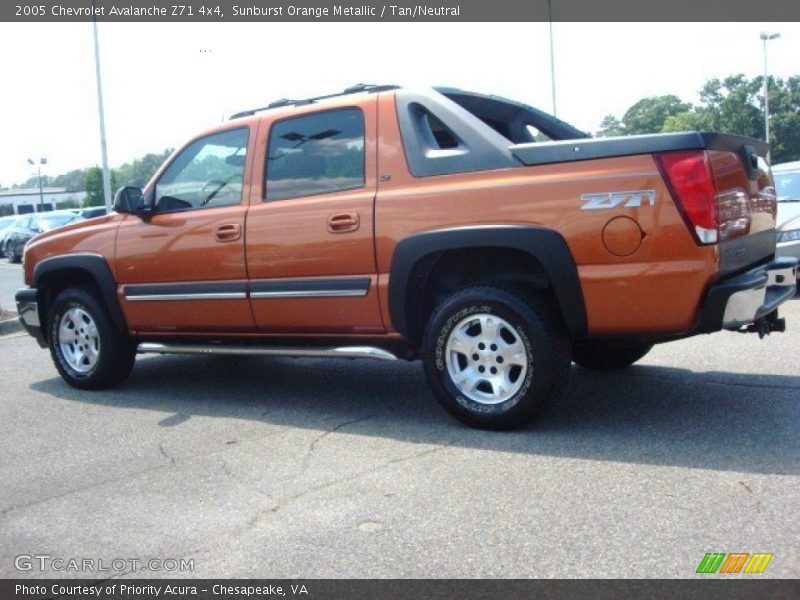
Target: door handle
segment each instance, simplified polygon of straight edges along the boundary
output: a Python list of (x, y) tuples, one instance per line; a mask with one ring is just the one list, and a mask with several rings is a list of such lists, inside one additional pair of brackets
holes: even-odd
[(241, 226), (237, 223), (225, 224), (217, 225), (214, 230), (215, 240), (219, 242), (229, 242), (238, 240), (241, 236)]
[(352, 232), (358, 230), (360, 225), (360, 218), (358, 213), (339, 213), (328, 217), (327, 226), (329, 233), (343, 233)]

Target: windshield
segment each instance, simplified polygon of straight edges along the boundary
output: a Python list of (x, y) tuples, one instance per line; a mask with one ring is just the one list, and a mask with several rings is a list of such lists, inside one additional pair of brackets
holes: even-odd
[(789, 172), (779, 172), (774, 174), (775, 185), (779, 202), (790, 201), (800, 201), (800, 171), (793, 171)]
[(11, 226), (17, 219), (18, 217), (14, 216), (16, 217), (10, 217), (0, 218), (0, 229), (4, 229)]
[(61, 215), (55, 215), (40, 217), (40, 223), (43, 230), (46, 231), (72, 222), (80, 218), (78, 214), (63, 214)]

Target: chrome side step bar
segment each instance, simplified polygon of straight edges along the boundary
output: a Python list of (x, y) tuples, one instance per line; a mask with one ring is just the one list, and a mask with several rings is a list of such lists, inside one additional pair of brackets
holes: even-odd
[(137, 353), (176, 354), (263, 355), (299, 357), (334, 358), (362, 358), (380, 360), (397, 360), (397, 356), (385, 350), (376, 347), (364, 346), (348, 346), (331, 348), (319, 347), (294, 347), (216, 344), (164, 343), (143, 342), (138, 344)]

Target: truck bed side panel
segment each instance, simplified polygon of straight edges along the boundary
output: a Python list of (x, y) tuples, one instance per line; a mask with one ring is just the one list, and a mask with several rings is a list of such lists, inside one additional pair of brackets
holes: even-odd
[[(399, 240), (417, 232), (475, 224), (529, 224), (552, 228), (563, 235), (578, 266), (586, 304), (589, 336), (613, 333), (685, 333), (693, 327), (701, 297), (708, 283), (717, 276), (718, 258), (714, 247), (696, 246), (664, 184), (652, 155), (611, 158), (460, 174), (415, 178), (409, 173), (401, 147), (396, 143), (400, 136), (390, 95), (381, 99), (379, 154), (379, 173), (391, 178), (380, 182), (376, 207), (376, 248), (381, 289), (387, 285), (393, 251)], [(604, 230), (611, 220), (620, 216), (634, 221), (641, 230), (641, 244), (628, 256), (616, 256), (604, 241)], [(585, 210), (585, 195), (651, 190), (655, 203)]]

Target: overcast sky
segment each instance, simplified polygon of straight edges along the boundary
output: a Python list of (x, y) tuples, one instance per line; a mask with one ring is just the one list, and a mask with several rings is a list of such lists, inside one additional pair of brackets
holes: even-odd
[[(358, 82), (402, 84), (416, 86), (447, 85), (506, 95), (551, 112), (548, 24), (295, 23), (139, 24), (103, 23), (99, 24), (109, 158), (112, 167), (146, 153), (173, 147), (237, 110), (262, 105), (282, 97), (300, 97), (336, 91)], [(760, 30), (779, 31), (783, 37), (769, 43), (770, 73), (783, 78), (800, 72), (800, 24), (643, 24), (558, 23), (554, 25), (558, 116), (587, 131), (596, 131), (604, 114), (618, 115), (643, 96), (673, 93), (693, 103), (705, 79), (742, 72), (751, 77), (764, 71)], [(43, 172), (54, 175), (101, 162), (91, 27), (89, 23), (64, 24), (1, 23), (0, 28), (0, 141), (0, 185), (22, 182), (34, 172), (25, 158), (46, 156), (49, 163)]]

